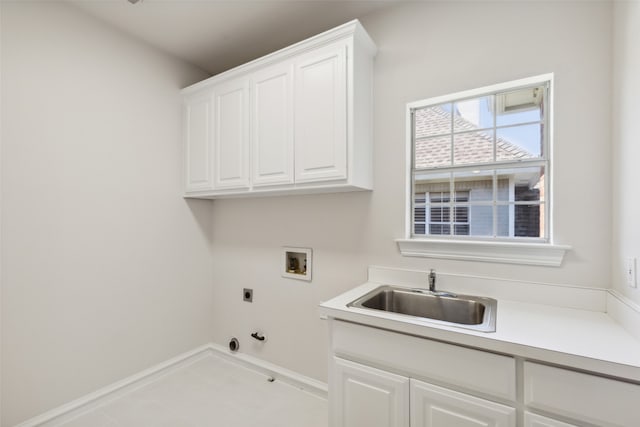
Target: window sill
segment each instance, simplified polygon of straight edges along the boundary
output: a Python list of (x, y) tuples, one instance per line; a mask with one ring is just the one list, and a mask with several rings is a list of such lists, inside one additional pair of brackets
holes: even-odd
[(565, 253), (572, 247), (564, 245), (556, 245), (544, 243), (523, 243), (480, 241), (469, 241), (434, 239), (398, 239), (396, 240), (402, 256), (422, 257), (487, 262), (560, 267)]

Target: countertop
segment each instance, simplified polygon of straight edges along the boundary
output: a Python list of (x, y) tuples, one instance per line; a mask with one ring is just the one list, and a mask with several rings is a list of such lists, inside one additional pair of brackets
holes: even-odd
[(640, 342), (604, 312), (521, 302), (498, 298), (496, 332), (482, 332), (432, 323), (427, 320), (383, 311), (346, 307), (350, 302), (384, 284), (368, 282), (319, 305), (321, 315), (328, 317), (398, 332), (525, 358), (633, 381), (640, 382)]

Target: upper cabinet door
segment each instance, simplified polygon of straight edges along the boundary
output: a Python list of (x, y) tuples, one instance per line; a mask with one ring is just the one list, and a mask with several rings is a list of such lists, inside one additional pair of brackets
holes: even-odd
[(249, 83), (246, 78), (239, 78), (214, 87), (215, 111), (215, 123), (214, 144), (215, 148), (214, 163), (215, 178), (214, 183), (216, 189), (244, 188), (249, 186), (248, 162), (249, 152), (249, 114), (248, 101)]
[(282, 184), (289, 184), (293, 182), (293, 89), (293, 65), (290, 61), (268, 67), (253, 74), (252, 79), (251, 101), (252, 111), (252, 182), (254, 186)]
[(213, 189), (212, 153), (213, 149), (211, 135), (212, 129), (211, 125), (212, 115), (212, 100), (210, 91), (185, 98), (183, 106), (183, 132), (184, 150), (185, 192), (208, 190)]
[(296, 108), (294, 132), (295, 146), (295, 183), (347, 179), (347, 46), (345, 42), (331, 44), (296, 58), (295, 75), (295, 102)]

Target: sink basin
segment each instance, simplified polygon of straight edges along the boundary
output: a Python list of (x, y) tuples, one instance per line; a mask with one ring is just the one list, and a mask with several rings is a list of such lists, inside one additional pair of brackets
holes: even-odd
[(349, 304), (349, 307), (384, 311), (412, 317), (425, 319), (431, 322), (470, 329), (485, 332), (494, 332), (497, 306), (497, 301), (490, 298), (467, 295), (457, 295), (445, 293), (432, 293), (427, 290), (406, 288), (386, 285), (379, 287)]

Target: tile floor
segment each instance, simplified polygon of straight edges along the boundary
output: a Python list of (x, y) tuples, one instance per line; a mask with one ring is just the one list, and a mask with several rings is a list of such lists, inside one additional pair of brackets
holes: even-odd
[(61, 427), (259, 427), (328, 427), (327, 401), (280, 381), (268, 382), (266, 376), (214, 355), (210, 355), (192, 364), (179, 369), (158, 380), (95, 409), (65, 423)]

